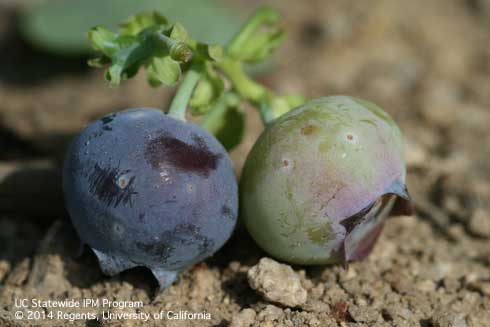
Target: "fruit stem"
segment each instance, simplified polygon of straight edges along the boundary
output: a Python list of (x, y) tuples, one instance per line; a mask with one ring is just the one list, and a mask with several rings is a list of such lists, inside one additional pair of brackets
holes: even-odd
[(250, 101), (257, 103), (264, 99), (269, 92), (265, 87), (253, 80), (244, 72), (242, 63), (240, 61), (236, 61), (226, 56), (218, 65), (223, 71), (230, 80), (240, 95)]
[(168, 115), (174, 118), (182, 121), (186, 121), (185, 115), (188, 104), (191, 97), (194, 89), (200, 79), (200, 75), (196, 70), (190, 69), (186, 74), (182, 82), (179, 86), (175, 95), (171, 103)]

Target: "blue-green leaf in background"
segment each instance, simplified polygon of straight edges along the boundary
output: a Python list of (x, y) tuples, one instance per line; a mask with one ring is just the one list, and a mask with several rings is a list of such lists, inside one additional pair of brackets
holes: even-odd
[[(138, 12), (148, 12), (157, 11), (166, 17), (171, 18), (171, 23), (178, 21), (186, 27), (192, 37), (202, 42), (223, 44), (228, 41), (239, 28), (242, 21), (237, 13), (225, 5), (225, 0), (45, 0), (36, 5), (27, 6), (22, 14), (21, 29), (25, 37), (33, 44), (38, 47), (56, 54), (73, 55), (82, 55), (89, 54), (92, 50), (86, 36), (86, 31), (98, 25), (106, 26), (110, 30), (117, 30), (119, 22)], [(130, 32), (139, 27), (134, 20), (131, 26), (124, 27)], [(146, 21), (139, 22), (144, 26)]]

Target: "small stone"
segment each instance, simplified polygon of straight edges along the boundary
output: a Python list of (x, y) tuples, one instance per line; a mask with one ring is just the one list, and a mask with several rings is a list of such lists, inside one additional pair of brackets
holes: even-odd
[(321, 326), (321, 323), (319, 319), (318, 321), (318, 319), (314, 317), (310, 319), (309, 324), (311, 326)]
[[(205, 265), (198, 265), (193, 270), (193, 280), (192, 278), (193, 286), (192, 290), (190, 293), (191, 298), (198, 299), (204, 299), (215, 294), (214, 289), (216, 282), (216, 277), (214, 271), (210, 269)], [(212, 299), (208, 298), (210, 300)]]
[(468, 227), (469, 231), (474, 235), (480, 237), (486, 238), (490, 238), (490, 214), (486, 211), (478, 207), (473, 213), (470, 219)]
[(248, 272), (248, 280), (250, 287), (262, 295), (266, 300), (282, 304), (286, 306), (294, 307), (305, 303), (307, 299), (307, 293), (301, 284), (299, 276), (293, 270), (289, 265), (281, 264), (269, 258), (262, 258), (257, 265), (251, 268)]
[(467, 282), (467, 288), (471, 290), (476, 291), (484, 295), (489, 296), (490, 296), (490, 282), (486, 281), (476, 280), (471, 280)]
[(230, 261), (229, 267), (232, 272), (237, 272), (241, 269), (240, 268), (241, 265), (239, 261), (232, 261), (231, 263)]
[(483, 326), (490, 321), (490, 310), (480, 310), (472, 313), (467, 317), (468, 327), (478, 327)]
[(329, 305), (326, 303), (322, 301), (308, 298), (308, 300), (305, 304), (301, 306), (301, 309), (311, 312), (327, 312), (329, 309)]
[(6, 281), (7, 286), (8, 285), (15, 286), (21, 286), (24, 284), (28, 277), (30, 270), (30, 263), (31, 263), (29, 258), (26, 258), (16, 265), (15, 267), (9, 275)]
[(447, 310), (436, 310), (432, 318), (432, 322), (434, 325), (434, 327), (466, 327), (467, 325), (466, 321), (463, 316), (462, 314), (458, 314), (458, 313)]
[(5, 277), (6, 277), (9, 272), (11, 268), (10, 264), (9, 262), (4, 260), (0, 260), (0, 284)]
[(379, 316), (379, 312), (378, 312), (374, 309), (367, 306), (349, 306), (348, 311), (351, 317), (357, 322), (369, 323), (373, 323), (377, 321)]
[(232, 321), (231, 322), (230, 327), (249, 327), (253, 325), (255, 321), (256, 313), (255, 311), (249, 308), (248, 308), (241, 310), (238, 314), (234, 316)]
[(283, 310), (280, 308), (273, 305), (267, 305), (257, 316), (257, 320), (262, 322), (279, 320), (280, 319), (284, 316)]
[(428, 155), (425, 149), (419, 144), (414, 141), (409, 139), (407, 142), (406, 150), (405, 154), (407, 166), (412, 167), (418, 167), (427, 165), (428, 161), (428, 159), (427, 161)]
[(428, 293), (436, 292), (435, 291), (437, 287), (436, 283), (435, 283), (431, 280), (426, 279), (426, 280), (421, 281), (416, 284), (416, 288), (420, 291)]
[(314, 287), (310, 290), (310, 297), (313, 298), (318, 299), (322, 297), (325, 291), (325, 284), (321, 283), (320, 283)]
[(447, 276), (449, 277), (446, 277), (442, 280), (446, 291), (449, 292), (456, 292), (460, 289), (461, 285), (460, 281), (456, 278)]
[(410, 279), (403, 273), (399, 271), (395, 271), (388, 275), (387, 276), (387, 280), (390, 284), (391, 288), (396, 292), (400, 294), (405, 294), (409, 293), (412, 289), (413, 285), (411, 285)]
[(357, 275), (357, 273), (354, 267), (353, 266), (349, 266), (345, 275), (345, 280), (349, 280), (354, 279)]

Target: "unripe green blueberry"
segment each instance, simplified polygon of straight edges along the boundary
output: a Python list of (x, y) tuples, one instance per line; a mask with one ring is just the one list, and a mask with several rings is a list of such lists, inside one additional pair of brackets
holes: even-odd
[(367, 101), (345, 96), (332, 96), (312, 100), (273, 121), (264, 131), (249, 154), (244, 167), (241, 182), (241, 212), (245, 225), (256, 242), (270, 255), (284, 261), (297, 264), (324, 264), (359, 260), (369, 254), (382, 229), (385, 220), (395, 208), (410, 209), (408, 195), (405, 185), (406, 168), (403, 157), (404, 149), (401, 132), (393, 120), (382, 109)]

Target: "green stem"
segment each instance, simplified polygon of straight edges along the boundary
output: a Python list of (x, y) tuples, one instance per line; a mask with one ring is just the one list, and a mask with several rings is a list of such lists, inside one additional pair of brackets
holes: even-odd
[(227, 111), (239, 106), (241, 100), (239, 96), (232, 92), (228, 91), (219, 99), (213, 107), (203, 118), (200, 124), (204, 129), (213, 134), (217, 134), (222, 127), (226, 124), (226, 115)]
[(258, 83), (248, 76), (243, 69), (243, 64), (239, 61), (234, 60), (226, 56), (222, 61), (218, 62), (218, 66), (224, 73), (228, 77), (237, 93), (243, 98), (250, 101), (254, 106), (258, 107), (262, 122), (266, 125), (293, 108), (305, 102), (305, 98), (301, 96), (279, 96), (261, 84)]
[(227, 53), (233, 56), (237, 54), (242, 51), (245, 45), (252, 36), (257, 33), (257, 29), (265, 23), (270, 24), (276, 23), (280, 18), (278, 13), (274, 9), (267, 7), (261, 7), (248, 19), (242, 27), (228, 44), (226, 49)]
[(227, 57), (224, 57), (222, 61), (218, 63), (219, 68), (221, 69), (230, 80), (238, 93), (243, 97), (255, 103), (257, 103), (264, 99), (268, 95), (269, 91), (265, 87), (251, 79), (248, 75), (244, 72), (242, 63)]
[(175, 95), (171, 103), (168, 115), (174, 118), (179, 120), (186, 121), (185, 116), (187, 107), (190, 99), (192, 95), (193, 91), (199, 80), (200, 75), (196, 70), (190, 69), (186, 74)]

